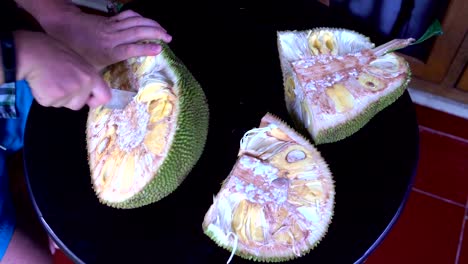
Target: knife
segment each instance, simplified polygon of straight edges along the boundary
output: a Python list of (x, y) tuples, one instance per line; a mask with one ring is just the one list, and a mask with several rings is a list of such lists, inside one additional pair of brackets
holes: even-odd
[(111, 93), (112, 97), (111, 98), (104, 106), (104, 107), (112, 109), (122, 109), (126, 107), (133, 99), (134, 97), (137, 93), (136, 92), (117, 89), (115, 88), (111, 88)]
[[(136, 94), (136, 92), (129, 91), (117, 89), (118, 88), (111, 88), (111, 99), (103, 106), (110, 109), (122, 109), (126, 107), (133, 99)], [(114, 0), (108, 0), (107, 3), (107, 10), (110, 15), (117, 15), (122, 6), (122, 4), (118, 5), (120, 4), (116, 1)]]

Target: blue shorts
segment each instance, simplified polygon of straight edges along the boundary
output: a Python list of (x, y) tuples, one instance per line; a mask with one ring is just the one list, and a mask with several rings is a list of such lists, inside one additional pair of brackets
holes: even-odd
[(24, 132), (27, 118), (33, 99), (30, 88), (26, 81), (18, 81), (16, 84), (16, 104), (17, 118), (13, 119), (0, 119), (0, 145), (6, 148), (6, 150), (0, 149), (0, 261), (1, 261), (10, 242), (14, 231), (16, 222), (14, 209), (11, 195), (9, 187), (9, 182), (6, 165), (6, 158), (11, 154), (19, 150), (23, 147)]

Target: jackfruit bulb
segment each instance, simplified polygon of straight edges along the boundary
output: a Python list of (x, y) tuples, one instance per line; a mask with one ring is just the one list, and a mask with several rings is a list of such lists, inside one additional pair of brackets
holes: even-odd
[(318, 151), (304, 138), (278, 118), (268, 113), (262, 119), (259, 127), (246, 132), (241, 140), (237, 162), (216, 195), (204, 218), (202, 226), (205, 233), (220, 246), (245, 259), (267, 262), (276, 262), (289, 260), (303, 256), (316, 246), (326, 233), (333, 214), (335, 193), (332, 175), (327, 164)]
[(93, 188), (100, 202), (115, 208), (136, 208), (156, 202), (173, 192), (183, 181), (201, 156), (207, 138), (209, 113), (205, 95), (199, 84), (184, 65), (174, 54), (167, 45), (160, 43), (164, 46), (162, 52), (155, 56), (133, 58), (110, 66), (103, 73), (105, 81), (113, 88), (138, 92), (131, 102), (122, 109), (111, 109), (103, 106), (89, 110), (86, 130), (88, 158)]
[(394, 102), (405, 90), (411, 78), (411, 71), (405, 59), (390, 51), (396, 47), (400, 48), (410, 44), (413, 39), (400, 39), (394, 40), (377, 47), (365, 36), (351, 30), (330, 28), (319, 28), (303, 31), (281, 31), (277, 32), (278, 47), (282, 73), (284, 81), (284, 94), (287, 109), (298, 128), (307, 130), (316, 144), (330, 143), (341, 140), (355, 133), (365, 125), (379, 112)]

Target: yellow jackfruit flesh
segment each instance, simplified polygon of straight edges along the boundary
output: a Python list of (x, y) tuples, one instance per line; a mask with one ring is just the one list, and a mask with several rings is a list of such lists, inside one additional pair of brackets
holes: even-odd
[(337, 45), (335, 36), (332, 31), (324, 30), (319, 30), (315, 32), (311, 32), (311, 33), (308, 38), (308, 44), (310, 49), (314, 55), (325, 54), (331, 54), (336, 55), (337, 53)]
[(207, 136), (209, 114), (204, 92), (185, 66), (179, 61), (166, 44), (161, 43), (163, 47), (163, 52), (156, 56), (134, 58), (109, 66), (102, 75), (110, 87), (138, 92), (131, 102), (123, 109), (109, 109), (104, 106), (89, 110), (86, 131), (86, 138), (92, 186), (100, 202), (112, 207), (121, 208), (136, 208), (156, 202), (173, 192), (185, 178), (201, 156)]
[(243, 258), (267, 262), (276, 262), (288, 260), (303, 256), (316, 246), (326, 233), (333, 214), (334, 204), (334, 183), (328, 166), (317, 150), (305, 139), (275, 116), (267, 114), (262, 119), (259, 127), (248, 131), (241, 140), (237, 161), (228, 177), (224, 180), (221, 188), (215, 197), (204, 218), (202, 226), (205, 234), (222, 247)]
[[(401, 57), (389, 51), (394, 47), (399, 47), (409, 44), (412, 39), (404, 40), (395, 40), (377, 47), (365, 36), (351, 30), (331, 28), (319, 28), (310, 30), (296, 31), (281, 31), (277, 33), (279, 55), (284, 82), (285, 99), (287, 109), (298, 129), (308, 131), (315, 144), (319, 144), (335, 142), (350, 136), (359, 130), (371, 120), (379, 112), (393, 103), (406, 89), (411, 77), (411, 71), (407, 62)], [(294, 96), (291, 96), (291, 87), (294, 87)]]

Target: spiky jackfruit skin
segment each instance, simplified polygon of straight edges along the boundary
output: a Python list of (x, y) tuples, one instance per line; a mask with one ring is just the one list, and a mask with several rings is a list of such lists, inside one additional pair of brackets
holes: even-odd
[[(296, 256), (292, 255), (288, 257), (272, 257), (254, 256), (246, 252), (237, 250), (235, 254), (240, 257), (244, 259), (253, 261), (257, 262), (274, 263), (284, 262), (293, 260), (297, 258)], [(218, 246), (230, 252), (231, 252), (235, 249), (231, 246), (227, 245), (223, 243), (216, 237), (214, 233), (208, 230), (204, 230), (204, 234), (211, 238)], [(309, 250), (302, 252), (303, 256), (309, 253), (318, 246), (321, 241), (322, 240), (318, 240)]]
[[(256, 262), (275, 263), (284, 262), (293, 260), (298, 258), (296, 256), (292, 255), (288, 257), (274, 257), (252, 256), (251, 254), (241, 251), (237, 251), (235, 254), (240, 257), (247, 260), (251, 260)], [(232, 246), (224, 244), (218, 239), (214, 233), (207, 229), (204, 229), (204, 234), (213, 240), (216, 244), (218, 246), (230, 252), (231, 252), (235, 249)], [(318, 240), (317, 240), (315, 244), (307, 250), (302, 252), (302, 255), (307, 255), (316, 248), (327, 234), (329, 230), (326, 230), (322, 237)], [(333, 221), (334, 211), (331, 212), (330, 219), (330, 223)], [(335, 207), (335, 200), (333, 203), (333, 207)]]
[[(167, 156), (157, 172), (155, 177), (138, 193), (129, 199), (123, 202), (111, 202), (98, 198), (101, 203), (114, 208), (125, 209), (138, 208), (158, 201), (175, 191), (184, 180), (198, 161), (202, 154), (204, 149), (208, 134), (209, 118), (209, 110), (207, 100), (201, 86), (184, 64), (173, 52), (166, 43), (158, 42), (162, 47), (162, 52), (157, 56), (163, 56), (172, 70), (178, 78), (178, 82), (174, 85), (179, 87), (179, 109), (175, 134)], [(88, 118), (88, 126), (91, 124)]]
[[(382, 97), (376, 102), (370, 105), (359, 115), (351, 119), (347, 122), (330, 129), (324, 130), (317, 134), (314, 140), (315, 144), (323, 144), (336, 142), (346, 138), (351, 135), (357, 132), (362, 128), (373, 118), (380, 112), (387, 107), (394, 103), (405, 91), (411, 79), (412, 73), (409, 67), (408, 63), (406, 63), (408, 68), (408, 75), (403, 85), (399, 86), (396, 90)], [(296, 121), (298, 126), (300, 123)]]

